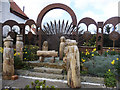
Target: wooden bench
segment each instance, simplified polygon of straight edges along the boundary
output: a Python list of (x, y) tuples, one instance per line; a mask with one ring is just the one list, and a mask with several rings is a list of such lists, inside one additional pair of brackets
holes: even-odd
[(47, 57), (53, 57), (51, 61), (52, 61), (53, 64), (55, 61), (55, 57), (58, 57), (58, 52), (54, 51), (56, 50), (50, 51), (44, 51), (38, 50), (37, 52), (37, 56), (39, 56), (39, 58), (40, 62), (44, 62), (44, 58)]

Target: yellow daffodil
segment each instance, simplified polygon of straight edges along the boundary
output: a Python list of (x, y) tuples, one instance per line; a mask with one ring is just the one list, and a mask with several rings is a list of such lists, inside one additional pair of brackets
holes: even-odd
[(91, 55), (94, 56), (94, 54)]
[(113, 51), (115, 51), (114, 48)]
[(108, 53), (108, 49), (106, 52)]
[(119, 58), (116, 59), (119, 60)]
[(110, 69), (107, 70), (110, 72)]
[(114, 59), (111, 63), (113, 66), (115, 64), (115, 60)]
[(13, 55), (16, 56), (16, 53)]
[(85, 60), (82, 60), (82, 62), (85, 62)]
[(27, 52), (24, 53), (27, 54)]
[(17, 54), (20, 55), (20, 53)]
[(96, 48), (94, 48), (93, 51), (96, 51)]

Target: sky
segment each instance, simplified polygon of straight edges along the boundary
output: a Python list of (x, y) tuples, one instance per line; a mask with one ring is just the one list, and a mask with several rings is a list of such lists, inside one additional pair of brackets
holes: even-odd
[[(25, 12), (27, 16), (31, 19), (35, 20), (36, 22), (37, 17), (41, 10), (47, 6), (47, 5), (55, 3), (62, 3), (68, 6), (73, 10), (77, 17), (77, 21), (78, 23), (81, 19), (86, 17), (90, 17), (96, 21), (96, 22), (100, 21), (104, 21), (104, 22), (108, 19), (115, 16), (118, 16), (118, 3), (120, 0), (14, 0), (19, 6), (22, 10), (24, 5), (25, 7)], [(46, 24), (44, 23), (51, 21), (56, 20), (58, 21), (59, 19), (62, 20), (64, 19), (66, 22), (68, 19), (70, 23), (72, 20), (69, 14), (65, 11), (61, 9), (54, 9), (50, 11), (44, 16), (42, 23), (42, 24)]]

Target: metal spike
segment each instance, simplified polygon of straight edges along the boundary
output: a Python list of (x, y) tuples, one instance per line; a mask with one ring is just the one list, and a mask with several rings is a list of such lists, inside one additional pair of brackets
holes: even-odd
[(56, 24), (56, 20), (54, 20), (55, 30), (55, 34), (57, 34), (57, 29)]
[(66, 31), (66, 29), (68, 25), (68, 20), (67, 20), (64, 30), (64, 34)]
[(63, 19), (61, 30), (62, 35), (63, 33), (63, 29), (64, 25), (64, 21)]
[(72, 22), (66, 31), (66, 34), (68, 34), (70, 29), (72, 25)]
[(43, 26), (45, 29), (47, 34), (51, 33), (50, 32), (44, 24)]
[(48, 28), (51, 34), (52, 34), (52, 32), (48, 23), (47, 24)]
[(58, 26), (58, 33), (60, 33), (60, 21), (59, 19)]
[(54, 34), (54, 30), (53, 23), (50, 21), (52, 33)]

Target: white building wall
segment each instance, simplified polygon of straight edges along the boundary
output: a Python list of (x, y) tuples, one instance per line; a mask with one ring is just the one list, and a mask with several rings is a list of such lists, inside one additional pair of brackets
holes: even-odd
[(8, 20), (14, 20), (18, 22), (19, 23), (25, 23), (25, 20), (17, 16), (10, 12), (10, 5), (9, 0), (0, 0), (0, 23), (3, 23)]

